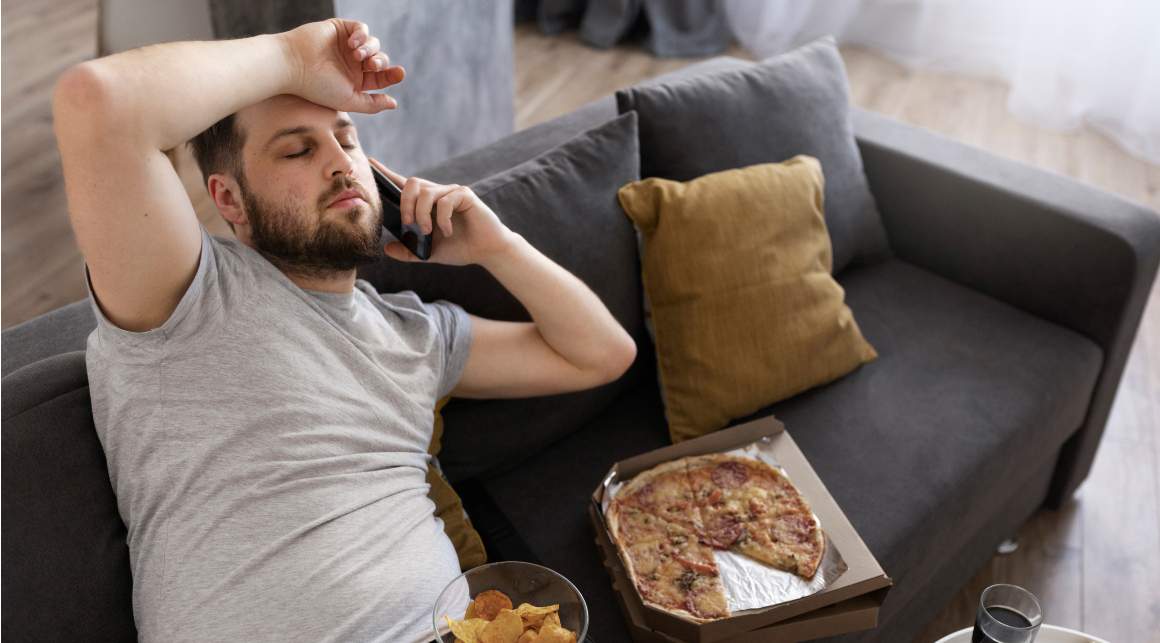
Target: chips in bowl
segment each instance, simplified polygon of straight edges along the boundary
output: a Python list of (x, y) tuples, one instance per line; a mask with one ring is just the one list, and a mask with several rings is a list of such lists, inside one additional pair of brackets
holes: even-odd
[(511, 599), (501, 591), (487, 590), (478, 594), (468, 606), (464, 620), (453, 620), (448, 616), (444, 616), (458, 643), (577, 643), (577, 633), (562, 627), (558, 613), (559, 605), (535, 606), (525, 602), (513, 609)]

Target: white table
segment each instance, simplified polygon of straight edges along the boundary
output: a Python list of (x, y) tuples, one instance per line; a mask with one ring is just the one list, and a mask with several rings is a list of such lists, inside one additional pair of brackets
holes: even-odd
[[(1034, 643), (1108, 643), (1106, 640), (1063, 627), (1044, 624), (1040, 629)], [(947, 635), (934, 643), (970, 643), (973, 627), (971, 626)]]

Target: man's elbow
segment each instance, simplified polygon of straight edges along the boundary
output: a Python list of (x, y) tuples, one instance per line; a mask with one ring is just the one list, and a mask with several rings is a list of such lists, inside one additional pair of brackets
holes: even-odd
[(53, 88), (52, 99), (53, 111), (55, 115), (70, 115), (74, 113), (82, 113), (106, 100), (106, 93), (92, 65), (88, 61), (71, 66), (60, 74)]
[(625, 374), (635, 361), (637, 353), (637, 347), (635, 341), (625, 333), (624, 340), (617, 348), (609, 350), (607, 361), (609, 368), (605, 376), (605, 383), (611, 382), (617, 380)]
[(85, 61), (71, 67), (61, 74), (53, 88), (52, 107), (55, 133), (59, 136), (83, 131), (85, 135), (96, 130), (106, 132), (109, 125), (113, 121), (114, 105), (118, 100), (114, 89), (115, 83), (111, 82), (102, 68), (93, 61)]

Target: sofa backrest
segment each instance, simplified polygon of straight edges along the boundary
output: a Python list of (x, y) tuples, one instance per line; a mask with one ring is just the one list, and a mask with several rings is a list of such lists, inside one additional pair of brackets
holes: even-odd
[[(0, 376), (5, 377), (17, 369), (55, 355), (68, 352), (85, 350), (88, 335), (97, 327), (89, 298), (84, 298), (4, 330), (0, 337)], [(83, 279), (83, 272), (77, 277)]]

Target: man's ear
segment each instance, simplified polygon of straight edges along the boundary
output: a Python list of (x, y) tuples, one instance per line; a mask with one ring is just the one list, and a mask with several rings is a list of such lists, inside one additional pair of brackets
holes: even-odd
[(248, 224), (248, 219), (244, 210), (239, 183), (232, 177), (224, 174), (214, 173), (207, 179), (207, 189), (216, 207), (225, 219), (236, 226)]

